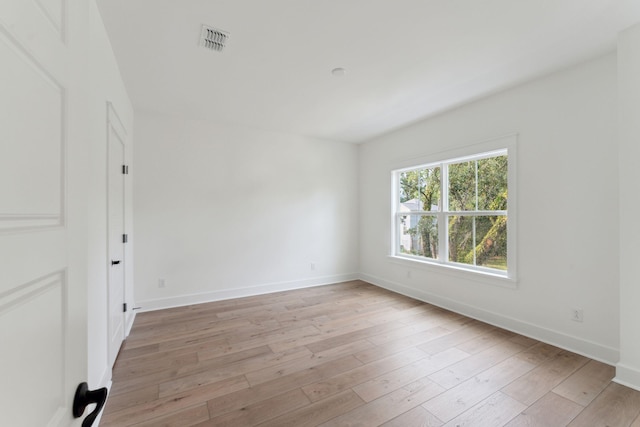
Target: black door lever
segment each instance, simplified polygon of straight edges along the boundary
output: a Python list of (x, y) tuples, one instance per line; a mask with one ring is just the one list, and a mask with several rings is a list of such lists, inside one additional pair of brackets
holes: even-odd
[(111, 265), (115, 265), (120, 264), (121, 261), (119, 260), (112, 260), (111, 263)]
[(76, 419), (82, 416), (87, 406), (94, 403), (96, 404), (95, 409), (82, 421), (82, 427), (91, 427), (97, 416), (104, 406), (108, 393), (107, 388), (102, 388), (94, 390), (89, 390), (86, 382), (82, 382), (78, 387), (75, 394), (73, 404), (73, 414)]

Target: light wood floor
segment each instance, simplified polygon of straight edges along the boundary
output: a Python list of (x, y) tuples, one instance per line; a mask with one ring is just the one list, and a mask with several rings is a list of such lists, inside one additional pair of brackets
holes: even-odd
[(510, 426), (625, 426), (640, 427), (640, 393), (611, 382), (615, 370), (611, 366), (361, 282), (360, 281), (139, 314), (115, 366), (112, 389), (100, 426), (318, 426)]

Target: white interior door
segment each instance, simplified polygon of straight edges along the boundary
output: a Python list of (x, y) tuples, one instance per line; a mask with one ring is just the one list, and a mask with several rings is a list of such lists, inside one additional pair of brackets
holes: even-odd
[(83, 41), (71, 40), (76, 27), (87, 21), (86, 3), (73, 0), (0, 0), (0, 426), (60, 426), (79, 425), (79, 420), (73, 420), (71, 409), (75, 388), (86, 376), (87, 343), (86, 314), (86, 239), (82, 239), (86, 232), (86, 205), (82, 199), (84, 178), (83, 165), (86, 157), (82, 143), (87, 133), (84, 121), (80, 119), (85, 80), (81, 77)]
[(108, 358), (109, 366), (112, 367), (125, 337), (125, 315), (123, 307), (125, 300), (125, 243), (123, 237), (125, 232), (124, 225), (125, 206), (124, 201), (125, 175), (123, 169), (125, 157), (125, 143), (126, 133), (124, 128), (111, 104), (108, 104), (108, 178), (108, 251), (109, 257), (108, 297), (109, 301), (108, 308), (109, 315), (108, 324), (109, 341), (108, 346), (109, 353)]

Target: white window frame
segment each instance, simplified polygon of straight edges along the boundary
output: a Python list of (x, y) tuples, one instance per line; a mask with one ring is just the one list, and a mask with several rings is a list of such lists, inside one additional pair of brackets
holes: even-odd
[[(516, 155), (517, 135), (514, 134), (459, 149), (418, 157), (397, 163), (391, 170), (392, 185), (391, 222), (391, 247), (390, 256), (394, 262), (415, 267), (435, 268), (439, 271), (481, 280), (487, 279), (492, 283), (513, 287), (517, 281), (516, 234)], [(508, 165), (507, 184), (508, 188), (507, 211), (448, 211), (448, 199), (445, 195), (448, 190), (448, 166), (452, 164), (492, 157), (506, 154)], [(506, 271), (479, 266), (447, 261), (449, 251), (447, 233), (448, 224), (447, 218), (453, 215), (476, 216), (507, 215), (507, 257), (508, 267)], [(442, 208), (438, 211), (423, 211), (401, 212), (399, 197), (399, 177), (403, 171), (441, 167), (441, 186), (439, 206)], [(438, 258), (434, 259), (400, 252), (399, 217), (408, 214), (428, 215), (437, 217), (438, 225)]]

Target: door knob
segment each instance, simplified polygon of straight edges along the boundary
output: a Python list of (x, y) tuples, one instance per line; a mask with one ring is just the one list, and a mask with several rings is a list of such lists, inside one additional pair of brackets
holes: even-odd
[(91, 427), (93, 423), (105, 404), (108, 392), (106, 387), (94, 390), (89, 390), (87, 382), (83, 382), (77, 387), (73, 403), (73, 414), (76, 419), (82, 416), (86, 408), (90, 404), (96, 404), (95, 409), (82, 421), (82, 427)]
[(121, 261), (119, 260), (112, 260), (111, 263), (111, 265), (115, 265), (120, 264)]

